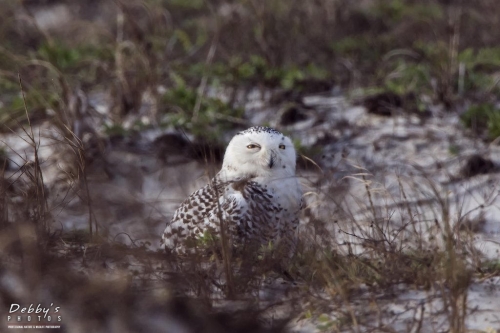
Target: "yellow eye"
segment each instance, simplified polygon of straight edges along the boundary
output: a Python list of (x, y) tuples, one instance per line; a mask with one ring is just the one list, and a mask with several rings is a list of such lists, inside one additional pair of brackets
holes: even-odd
[(279, 147), (279, 149), (283, 149), (284, 150), (286, 148), (284, 144), (280, 144)]
[(247, 145), (248, 150), (249, 149), (252, 149), (259, 148), (259, 146), (255, 144), (251, 144)]

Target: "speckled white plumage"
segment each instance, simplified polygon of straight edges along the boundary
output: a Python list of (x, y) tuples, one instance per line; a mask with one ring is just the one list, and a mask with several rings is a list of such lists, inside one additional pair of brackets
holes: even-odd
[(284, 240), (288, 243), (295, 240), (297, 227), (299, 222), (299, 212), (302, 207), (302, 191), (299, 181), (295, 175), (296, 155), (292, 141), (281, 133), (271, 128), (258, 126), (250, 128), (235, 135), (230, 142), (225, 153), (222, 168), (209, 184), (191, 194), (181, 205), (174, 214), (172, 221), (168, 224), (162, 236), (162, 244), (165, 248), (175, 252), (185, 252), (186, 240), (195, 240), (207, 231), (218, 233), (221, 216), (227, 227), (232, 244), (236, 245), (250, 242), (260, 244), (276, 243)]

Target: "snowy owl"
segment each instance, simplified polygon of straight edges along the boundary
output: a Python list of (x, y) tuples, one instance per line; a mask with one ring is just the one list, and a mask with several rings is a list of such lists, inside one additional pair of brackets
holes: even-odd
[(301, 186), (295, 174), (296, 162), (296, 154), (292, 141), (277, 130), (267, 127), (255, 126), (236, 134), (229, 143), (224, 156), (222, 168), (209, 184), (191, 194), (175, 212), (173, 218), (166, 228), (162, 236), (162, 246), (171, 251), (179, 253), (186, 253), (186, 247), (193, 247), (205, 238), (207, 231), (211, 235), (219, 235), (221, 219), (231, 242), (235, 246), (244, 245), (250, 243), (259, 245), (278, 244), (291, 244), (295, 243), (296, 231), (299, 221), (299, 213), (302, 207), (302, 191)]

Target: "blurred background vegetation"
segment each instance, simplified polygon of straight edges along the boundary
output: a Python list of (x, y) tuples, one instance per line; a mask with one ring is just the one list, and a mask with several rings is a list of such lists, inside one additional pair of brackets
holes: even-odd
[[(140, 129), (151, 124), (180, 126), (196, 135), (210, 135), (239, 123), (247, 94), (250, 89), (270, 89), (283, 92), (286, 99), (292, 99), (298, 94), (334, 91), (350, 96), (389, 92), (404, 98), (411, 96), (412, 107), (422, 112), (430, 105), (441, 105), (447, 110), (465, 110), (472, 107), (462, 118), (465, 125), (482, 127), (488, 137), (497, 137), (497, 103), (500, 59), (499, 35), (500, 11), (495, 1), (481, 0), (472, 2), (443, 0), (366, 0), (362, 1), (330, 0), (301, 1), (297, 0), (237, 0), (233, 1), (175, 0), (103, 0), (75, 1), (51, 0), (39, 1), (7, 1), (0, 10), (0, 37), (3, 42), (0, 48), (0, 123), (10, 126), (25, 119), (23, 102), (20, 92), (18, 74), (22, 80), (27, 106), (33, 120), (56, 116), (61, 123), (68, 122), (64, 114), (70, 103), (71, 91), (77, 88), (87, 92), (103, 91), (109, 93), (113, 122), (105, 128), (111, 132), (124, 132), (123, 117), (128, 114), (139, 113), (147, 100), (153, 101), (149, 121), (140, 118), (130, 127)], [(225, 91), (223, 96), (213, 93), (214, 89)]]
[[(56, 138), (68, 146), (69, 150), (60, 149), (61, 159), (73, 156), (73, 170), (64, 171), (68, 179), (82, 185), (76, 189), (83, 202), (89, 202), (89, 233), (91, 237), (93, 221), (89, 190), (86, 183), (90, 152), (103, 142), (82, 139), (85, 132), (109, 137), (124, 136), (150, 128), (175, 128), (192, 134), (195, 138), (218, 143), (225, 130), (248, 127), (251, 109), (247, 107), (256, 93), (268, 104), (299, 103), (306, 94), (342, 95), (355, 101), (362, 100), (367, 108), (394, 103), (410, 111), (425, 114), (431, 109), (456, 113), (473, 134), (489, 141), (500, 137), (499, 86), (500, 72), (500, 8), (495, 0), (460, 1), (446, 0), (233, 0), (12, 0), (1, 2), (0, 11), (0, 135), (16, 130), (30, 122), (33, 127), (46, 121), (58, 130)], [(447, 250), (411, 253), (370, 244), (380, 256), (370, 261), (363, 258), (343, 257), (320, 248), (297, 257), (297, 275), (311, 278), (309, 284), (327, 287), (335, 299), (347, 302), (356, 285), (385, 287), (400, 281), (429, 288), (438, 281), (451, 290), (450, 302), (456, 303), (466, 292), (471, 276), (465, 256), (458, 256), (451, 227), (444, 238)], [(20, 255), (26, 271), (50, 275), (49, 286), (61, 286), (61, 295), (74, 293), (74, 300), (106, 298), (102, 308), (114, 308), (116, 296), (108, 281), (86, 284), (62, 262), (60, 275), (53, 267), (43, 268), (47, 262), (75, 256), (87, 270), (87, 258), (116, 257), (137, 249), (113, 248), (106, 244), (91, 253), (81, 244), (94, 240), (85, 233), (68, 234), (61, 242), (57, 233), (43, 236), (36, 245), (12, 240), (25, 237), (21, 229), (3, 237), (6, 251), (0, 253), (2, 259)], [(21, 192), (28, 208), (37, 213), (29, 217), (42, 229), (47, 218), (46, 192), (36, 148), (41, 140), (31, 131), (28, 143), (35, 148), (35, 163), (19, 166), (20, 173), (28, 174), (32, 190)], [(208, 291), (212, 287), (205, 275), (186, 266), (179, 280), (188, 283), (211, 303)], [(148, 263), (141, 276), (145, 284), (165, 270), (149, 263), (151, 252), (138, 260)], [(123, 281), (116, 294), (127, 295), (136, 273), (124, 264)], [(26, 279), (25, 302), (33, 302), (31, 287), (41, 278), (20, 273), (16, 280)], [(0, 225), (7, 226), (6, 197), (13, 194), (0, 187)], [(358, 325), (348, 306), (337, 306), (347, 312), (338, 325)], [(85, 117), (103, 117), (102, 128), (85, 129)], [(0, 172), (8, 169), (7, 148), (0, 146)], [(498, 262), (492, 262), (482, 273), (496, 275), (499, 271)], [(0, 293), (10, 295), (2, 285), (4, 270), (0, 268)], [(116, 307), (116, 312), (129, 320), (134, 317)], [(124, 306), (139, 304), (132, 294)], [(165, 145), (185, 147), (174, 138)], [(466, 317), (455, 309), (450, 318)], [(337, 324), (325, 319), (325, 330)], [(450, 332), (462, 332), (460, 322)], [(160, 263), (167, 262), (162, 252), (157, 258)], [(5, 298), (5, 306), (19, 295)], [(163, 311), (166, 300), (162, 298), (158, 308)], [(102, 297), (109, 288), (111, 297)], [(95, 293), (78, 292), (87, 288)], [(105, 169), (110, 179), (115, 176)]]

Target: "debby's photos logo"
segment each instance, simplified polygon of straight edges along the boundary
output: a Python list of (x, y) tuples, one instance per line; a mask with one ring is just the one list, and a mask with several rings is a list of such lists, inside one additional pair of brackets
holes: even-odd
[(10, 305), (9, 313), (7, 316), (8, 328), (59, 328), (62, 321), (62, 318), (60, 314), (60, 306), (55, 306), (52, 302), (49, 307), (44, 306), (41, 304), (30, 304), (26, 307), (19, 304), (14, 303)]

